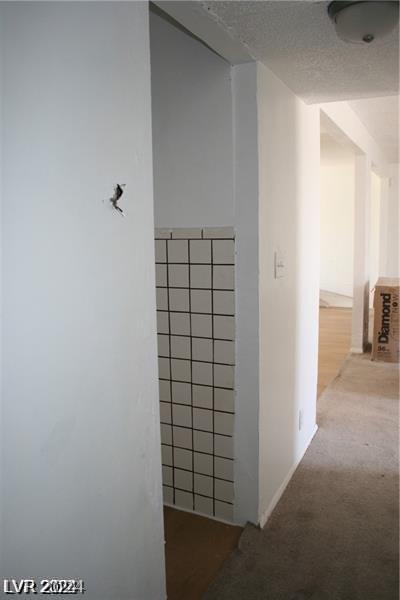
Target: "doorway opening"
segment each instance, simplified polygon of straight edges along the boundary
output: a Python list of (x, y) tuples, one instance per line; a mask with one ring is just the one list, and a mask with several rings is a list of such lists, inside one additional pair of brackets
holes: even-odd
[(173, 600), (200, 599), (229, 554), (237, 545), (242, 529), (234, 525), (234, 483), (235, 355), (235, 233), (233, 191), (232, 95), (229, 64), (159, 9), (151, 6), (150, 16), (153, 140), (155, 246), (161, 443), (163, 479), (165, 544), (168, 598)]
[[(320, 269), (319, 361), (317, 394), (319, 398), (324, 390), (339, 372), (352, 347), (352, 322), (354, 283), (355, 205), (355, 163), (356, 149), (349, 144), (341, 143), (322, 128), (321, 135), (321, 202), (320, 223), (321, 227), (320, 254), (321, 258)], [(379, 275), (380, 222), (381, 202), (381, 179), (371, 170), (368, 243), (369, 279), (369, 343), (372, 343), (373, 305), (373, 290)]]

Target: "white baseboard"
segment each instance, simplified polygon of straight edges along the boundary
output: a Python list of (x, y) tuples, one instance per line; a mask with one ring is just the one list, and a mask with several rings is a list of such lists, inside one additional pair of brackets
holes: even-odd
[(365, 351), (361, 348), (353, 348), (353, 346), (350, 350), (350, 353), (353, 354), (363, 354), (364, 352)]
[(262, 529), (265, 526), (274, 509), (278, 503), (284, 492), (294, 473), (297, 468), (310, 444), (318, 429), (318, 425), (316, 424), (312, 433), (307, 443), (306, 444), (302, 453), (298, 459), (293, 465), (289, 471), (283, 482), (275, 494), (268, 507), (265, 511), (260, 518), (259, 525)]

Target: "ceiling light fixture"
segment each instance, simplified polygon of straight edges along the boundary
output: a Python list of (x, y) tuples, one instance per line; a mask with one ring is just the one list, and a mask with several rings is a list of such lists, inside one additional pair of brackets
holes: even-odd
[(374, 39), (382, 37), (392, 31), (396, 26), (398, 22), (399, 12), (399, 2), (395, 1), (377, 0), (379, 1), (369, 0), (367, 1), (332, 1), (328, 6), (328, 12), (329, 16), (334, 23), (337, 34), (341, 39), (347, 42), (358, 43), (371, 43)]

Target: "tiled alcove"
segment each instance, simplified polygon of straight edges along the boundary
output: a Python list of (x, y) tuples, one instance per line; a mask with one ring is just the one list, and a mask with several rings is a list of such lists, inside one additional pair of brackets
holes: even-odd
[(229, 521), (233, 520), (234, 491), (233, 486), (234, 377), (235, 351), (234, 233), (232, 227), (196, 229), (156, 229), (156, 274), (160, 404), (164, 503)]

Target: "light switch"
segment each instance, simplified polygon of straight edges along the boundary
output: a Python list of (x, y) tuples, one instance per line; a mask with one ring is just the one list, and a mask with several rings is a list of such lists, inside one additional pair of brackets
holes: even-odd
[(275, 255), (274, 270), (274, 275), (275, 279), (277, 279), (282, 278), (286, 276), (286, 263), (285, 256), (280, 252), (276, 251), (274, 257)]

